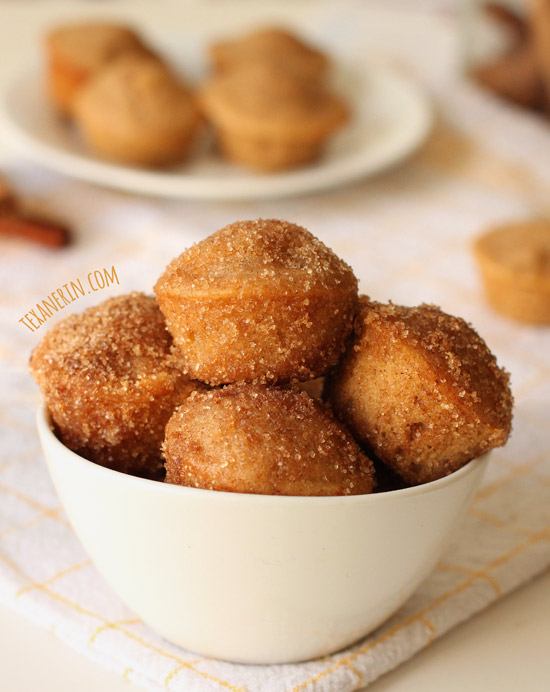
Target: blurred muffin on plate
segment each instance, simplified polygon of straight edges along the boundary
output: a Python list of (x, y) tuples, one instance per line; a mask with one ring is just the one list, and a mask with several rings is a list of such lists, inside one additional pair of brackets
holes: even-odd
[(250, 64), (213, 78), (204, 85), (198, 97), (204, 113), (215, 129), (220, 150), (225, 157), (236, 162), (261, 170), (270, 171), (289, 169), (316, 159), (331, 136), (349, 120), (349, 109), (342, 99), (319, 82), (308, 80), (274, 65), (260, 62)]
[(139, 35), (132, 29), (125, 26), (107, 23), (84, 23), (60, 27), (51, 31), (46, 37), (47, 69), (47, 80), (50, 97), (57, 108), (63, 115), (70, 115), (76, 93), (87, 81), (109, 62), (123, 54), (131, 52), (145, 55), (151, 53)]
[(122, 163), (139, 166), (165, 166), (179, 162), (184, 158), (199, 128), (200, 116), (193, 96), (184, 84), (163, 64), (154, 58), (134, 54), (119, 58), (104, 69), (79, 92), (74, 105), (74, 116), (86, 142), (100, 156)]
[(236, 40), (222, 41), (213, 44), (210, 48), (210, 56), (215, 71), (221, 73), (252, 64), (267, 63), (293, 72), (306, 79), (317, 79), (325, 76), (329, 66), (330, 62), (328, 57), (293, 33), (284, 29), (267, 27), (251, 32)]

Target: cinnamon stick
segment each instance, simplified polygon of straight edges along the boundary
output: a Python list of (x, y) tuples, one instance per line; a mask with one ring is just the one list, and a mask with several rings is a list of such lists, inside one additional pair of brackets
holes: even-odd
[(30, 240), (48, 247), (62, 247), (67, 245), (70, 241), (70, 232), (66, 227), (37, 217), (28, 216), (20, 214), (2, 213), (0, 216), (0, 234), (13, 236)]
[(0, 234), (27, 239), (52, 248), (63, 247), (70, 242), (71, 234), (67, 227), (54, 221), (35, 215), (25, 213), (20, 208), (19, 202), (11, 187), (5, 179), (0, 176)]

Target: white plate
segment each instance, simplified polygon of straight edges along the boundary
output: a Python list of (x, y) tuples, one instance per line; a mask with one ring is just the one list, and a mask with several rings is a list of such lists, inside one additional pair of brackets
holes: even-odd
[[(341, 185), (380, 172), (411, 154), (426, 138), (432, 123), (431, 103), (415, 83), (390, 66), (374, 61), (348, 65), (335, 76), (335, 86), (352, 103), (353, 121), (331, 142), (322, 158), (309, 166), (288, 172), (266, 174), (254, 172), (218, 159), (206, 139), (187, 163), (169, 170), (155, 171), (116, 164), (99, 159), (89, 151), (72, 128), (59, 119), (51, 107), (45, 91), (43, 74), (38, 68), (19, 71), (6, 81), (0, 97), (0, 123), (8, 142), (37, 163), (67, 175), (92, 182), (133, 192), (165, 197), (216, 200), (279, 197), (317, 191)], [(178, 62), (178, 56), (171, 55), (171, 59)]]

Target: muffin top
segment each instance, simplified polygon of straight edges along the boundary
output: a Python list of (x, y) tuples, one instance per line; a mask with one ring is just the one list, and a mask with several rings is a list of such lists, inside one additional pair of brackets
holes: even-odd
[(340, 98), (318, 82), (305, 79), (274, 65), (260, 62), (241, 67), (213, 78), (200, 91), (200, 101), (207, 115), (220, 128), (242, 132), (252, 137), (268, 136), (272, 138), (314, 140), (324, 136), (340, 127), (349, 117), (348, 108)]
[(95, 386), (103, 390), (107, 387), (124, 392), (141, 380), (148, 379), (154, 380), (160, 372), (173, 366), (172, 338), (166, 328), (164, 318), (153, 296), (135, 292), (127, 295), (116, 296), (78, 314), (71, 315), (51, 328), (31, 354), (30, 371), (38, 382), (69, 389), (84, 384), (90, 395)]
[(48, 34), (47, 41), (55, 56), (85, 70), (94, 70), (113, 59), (119, 55), (129, 51), (148, 52), (142, 41), (135, 31), (128, 27), (107, 23), (84, 23), (57, 28)]
[(531, 221), (527, 221), (504, 225), (496, 228), (482, 235), (475, 244), (475, 251), (480, 258), (509, 273), (515, 279), (545, 286), (550, 287), (550, 221), (542, 219), (536, 219)]
[(212, 296), (223, 297), (224, 291), (250, 291), (256, 293), (275, 290), (288, 294), (295, 294), (324, 289), (345, 293), (357, 290), (357, 281), (350, 267), (310, 232), (295, 224), (274, 219), (241, 221), (229, 225), (192, 246), (171, 262), (157, 282), (155, 289), (156, 294), (163, 292), (188, 295), (195, 298)]
[(213, 44), (210, 50), (212, 59), (217, 69), (222, 72), (261, 62), (266, 62), (296, 73), (310, 79), (323, 75), (327, 70), (329, 63), (328, 58), (322, 53), (306, 43), (293, 33), (284, 29), (272, 27), (267, 27), (252, 32), (237, 40), (220, 42)]
[(496, 426), (509, 429), (511, 420), (512, 400), (508, 373), (497, 365), (496, 358), (473, 327), (462, 319), (445, 313), (438, 306), (423, 304), (417, 307), (409, 307), (371, 302), (366, 296), (360, 298), (360, 310), (356, 318), (355, 327), (358, 341), (355, 349), (359, 351), (363, 338), (368, 345), (379, 339), (386, 343), (403, 343), (420, 353), (440, 382), (445, 383), (463, 405), (471, 408)]
[(75, 117), (91, 117), (108, 122), (111, 128), (115, 125), (120, 128), (133, 127), (147, 134), (149, 130), (178, 131), (183, 127), (189, 126), (198, 120), (198, 112), (193, 98), (188, 90), (163, 63), (151, 57), (133, 54), (120, 57), (108, 65), (78, 92), (75, 103)]

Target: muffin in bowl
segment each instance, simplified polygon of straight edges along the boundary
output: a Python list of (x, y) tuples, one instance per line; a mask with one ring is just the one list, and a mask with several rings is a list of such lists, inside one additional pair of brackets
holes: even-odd
[(355, 321), (353, 337), (341, 362), (327, 380), (326, 393), (338, 417), (348, 425), (357, 439), (369, 447), (372, 453), (409, 484), (427, 483), (447, 475), (493, 448), (505, 444), (510, 434), (513, 402), (508, 373), (497, 365), (496, 358), (472, 326), (432, 305), (409, 307), (373, 302), (363, 295)]
[(98, 464), (127, 473), (158, 479), (165, 475), (161, 449), (165, 426), (174, 410), (195, 389), (205, 387), (200, 383), (192, 382), (181, 371), (171, 338), (154, 297), (138, 292), (109, 299), (79, 314), (71, 315), (49, 330), (31, 354), (30, 370), (42, 392), (57, 433), (67, 447)]
[(215, 385), (236, 382), (280, 384), (313, 379), (338, 363), (351, 329), (357, 305), (357, 280), (350, 267), (311, 233), (298, 225), (275, 219), (257, 219), (233, 223), (186, 250), (169, 264), (154, 288), (161, 309), (176, 343), (180, 348), (185, 369), (190, 377)]

